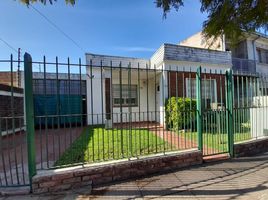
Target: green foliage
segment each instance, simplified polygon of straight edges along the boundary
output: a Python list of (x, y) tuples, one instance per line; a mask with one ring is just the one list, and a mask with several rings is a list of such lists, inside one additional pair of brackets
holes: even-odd
[[(244, 0), (246, 1), (238, 0), (200, 0), (201, 4), (201, 11), (208, 14), (208, 19), (204, 22), (203, 27), (203, 32), (207, 39), (212, 39), (212, 42), (224, 34), (228, 38), (232, 45), (236, 45), (239, 38), (244, 37), (243, 31), (249, 32), (253, 32), (258, 29), (263, 28), (264, 30), (268, 30), (268, 0)], [(183, 6), (183, 0), (157, 0), (156, 3), (157, 7), (162, 8), (164, 15), (168, 12), (174, 7), (177, 11), (180, 6)]]
[(193, 124), (195, 120), (196, 110), (196, 100), (195, 100), (188, 98), (182, 98), (170, 97), (166, 102), (165, 111), (166, 123), (168, 128), (176, 131), (184, 128), (189, 129)]

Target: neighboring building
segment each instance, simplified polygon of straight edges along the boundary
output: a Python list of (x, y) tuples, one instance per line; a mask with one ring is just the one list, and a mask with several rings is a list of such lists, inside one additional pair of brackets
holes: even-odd
[(243, 37), (238, 41), (238, 45), (236, 47), (232, 47), (229, 43), (228, 38), (222, 37), (217, 38), (211, 43), (212, 40), (206, 40), (200, 31), (199, 33), (193, 35), (179, 43), (181, 45), (198, 47), (208, 49), (226, 51), (231, 51), (232, 59), (232, 64), (233, 64), (232, 68), (236, 73), (251, 74), (249, 75), (260, 74), (268, 74), (268, 36), (258, 33), (244, 33), (244, 37)]
[(86, 54), (87, 68), (87, 88), (88, 124), (120, 123), (125, 122), (156, 121), (164, 125), (164, 112), (165, 100), (169, 97), (173, 96), (184, 97), (191, 97), (195, 98), (195, 77), (198, 66), (201, 66), (203, 73), (207, 79), (204, 83), (202, 90), (208, 104), (219, 103), (219, 87), (224, 85), (224, 72), (232, 67), (230, 52), (203, 49), (171, 44), (163, 44), (152, 56), (150, 59), (141, 59), (125, 57), (90, 54)]
[[(0, 84), (0, 133), (3, 135), (10, 134), (8, 133), (13, 133), (13, 129), (16, 132), (24, 130), (24, 110), (23, 89), (15, 87), (14, 86), (12, 90), (9, 85)], [(13, 93), (10, 92), (13, 91)]]
[(6, 71), (0, 71), (0, 84), (7, 85), (11, 86), (12, 79), (13, 81), (13, 86), (16, 87), (20, 87), (20, 83), (19, 78), (20, 73), (16, 72), (10, 73), (12, 72)]

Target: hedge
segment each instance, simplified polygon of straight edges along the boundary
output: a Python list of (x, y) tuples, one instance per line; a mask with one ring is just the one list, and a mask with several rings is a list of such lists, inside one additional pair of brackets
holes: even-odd
[(194, 99), (177, 97), (172, 97), (168, 99), (167, 99), (165, 107), (165, 116), (166, 124), (168, 129), (177, 131), (178, 130), (185, 128), (189, 129), (191, 127), (196, 127), (194, 126), (189, 126), (195, 122), (196, 110), (196, 100)]

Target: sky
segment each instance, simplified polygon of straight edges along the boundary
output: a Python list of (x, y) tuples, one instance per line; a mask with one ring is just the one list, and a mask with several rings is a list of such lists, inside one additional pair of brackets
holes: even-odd
[[(153, 0), (83, 0), (78, 0), (74, 6), (66, 5), (63, 0), (59, 0), (53, 5), (42, 5), (38, 3), (33, 6), (65, 33), (60, 32), (35, 10), (31, 7), (24, 6), (17, 0), (0, 0), (0, 22), (1, 26), (0, 33), (0, 38), (4, 40), (16, 49), (20, 47), (22, 49), (22, 53), (26, 52), (30, 53), (34, 61), (42, 61), (44, 54), (48, 61), (54, 61), (57, 55), (60, 61), (66, 61), (68, 56), (74, 62), (81, 58), (85, 64), (85, 53), (91, 53), (134, 57), (143, 58), (150, 58), (153, 53), (164, 43), (172, 43), (176, 44), (182, 40), (201, 30), (203, 21), (206, 19), (206, 14), (200, 13), (200, 2), (197, 0), (189, 0), (185, 1), (185, 5), (177, 12), (173, 9), (164, 20), (162, 10), (156, 7)], [(16, 58), (18, 54), (2, 42), (0, 40), (0, 60), (8, 59), (12, 52)], [(70, 39), (63, 34), (66, 34)]]

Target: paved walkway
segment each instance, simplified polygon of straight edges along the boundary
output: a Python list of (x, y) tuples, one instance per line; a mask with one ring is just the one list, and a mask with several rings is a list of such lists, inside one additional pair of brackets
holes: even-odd
[(123, 182), (111, 185), (94, 188), (89, 196), (90, 188), (82, 188), (78, 190), (61, 193), (57, 193), (52, 195), (34, 196), (24, 196), (4, 197), (0, 198), (2, 200), (21, 199), (19, 200), (30, 199), (34, 200), (51, 199), (134, 199), (205, 199), (229, 199), (233, 200), (238, 199), (248, 199), (253, 200), (257, 199), (268, 200), (268, 153), (254, 157), (236, 159), (215, 163), (206, 164), (188, 169), (176, 171), (164, 174), (160, 174), (153, 176), (140, 179)]

